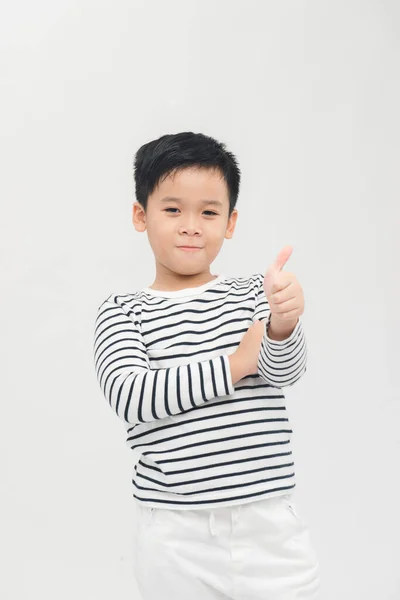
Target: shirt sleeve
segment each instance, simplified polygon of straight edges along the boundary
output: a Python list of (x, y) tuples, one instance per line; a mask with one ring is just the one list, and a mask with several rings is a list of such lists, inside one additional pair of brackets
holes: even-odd
[(93, 352), (97, 380), (104, 395), (110, 406), (125, 423), (135, 424), (157, 420), (195, 408), (213, 398), (233, 394), (234, 390), (228, 355), (221, 355), (208, 360), (162, 369), (151, 369), (146, 349), (134, 311), (129, 309), (129, 317), (120, 304), (115, 300), (108, 298), (98, 308), (95, 323)]
[(268, 327), (271, 317), (271, 313), (268, 301), (266, 297), (263, 285), (264, 279), (264, 275), (257, 273), (256, 306), (253, 320), (260, 320), (265, 322), (264, 327), (264, 333), (261, 344), (258, 362), (258, 375), (263, 378), (265, 382), (275, 387), (283, 388), (291, 386), (302, 377), (307, 368), (307, 345), (302, 322), (300, 316), (296, 327), (287, 339), (279, 341), (273, 340), (268, 337)]

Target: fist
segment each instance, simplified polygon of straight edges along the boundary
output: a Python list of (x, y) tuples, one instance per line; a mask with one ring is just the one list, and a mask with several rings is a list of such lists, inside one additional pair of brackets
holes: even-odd
[(280, 252), (275, 260), (266, 271), (263, 284), (266, 297), (268, 301), (271, 312), (275, 322), (286, 326), (292, 323), (297, 323), (298, 319), (304, 312), (305, 305), (303, 291), (296, 277), (293, 273), (282, 271), (293, 251), (292, 246), (285, 246)]

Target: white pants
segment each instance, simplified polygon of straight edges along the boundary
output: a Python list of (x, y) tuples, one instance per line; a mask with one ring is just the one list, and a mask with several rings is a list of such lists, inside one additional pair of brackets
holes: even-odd
[(241, 505), (211, 509), (185, 510), (175, 510), (145, 507), (136, 501), (137, 527), (135, 543), (135, 555), (134, 574), (143, 600), (212, 600), (281, 600), (320, 599), (319, 591), (320, 587), (319, 563), (309, 535), (307, 523), (298, 515), (292, 496), (287, 495), (264, 499)]

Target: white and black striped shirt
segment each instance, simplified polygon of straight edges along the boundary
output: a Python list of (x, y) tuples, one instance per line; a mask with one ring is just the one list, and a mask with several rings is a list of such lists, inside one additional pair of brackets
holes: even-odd
[(245, 377), (233, 385), (228, 357), (235, 351), (248, 328), (257, 319), (267, 322), (271, 314), (263, 286), (264, 275), (257, 273), (247, 277), (220, 276), (201, 286), (166, 292), (147, 288), (128, 294), (112, 294), (98, 307), (94, 336), (94, 360), (98, 382), (107, 401), (127, 428), (126, 444), (140, 456), (133, 473), (133, 497), (148, 506), (176, 509), (194, 509), (241, 504), (271, 496), (287, 494), (296, 485), (291, 443), (291, 431), (282, 388), (293, 385), (306, 371), (307, 349), (301, 318), (289, 338), (282, 341), (270, 340), (265, 326), (258, 362), (258, 372)]

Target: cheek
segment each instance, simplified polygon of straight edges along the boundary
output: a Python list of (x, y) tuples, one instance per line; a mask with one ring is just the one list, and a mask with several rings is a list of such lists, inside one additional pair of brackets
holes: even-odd
[(174, 235), (174, 229), (170, 222), (166, 220), (155, 220), (148, 229), (149, 233), (154, 241), (155, 244), (164, 244), (171, 240)]

